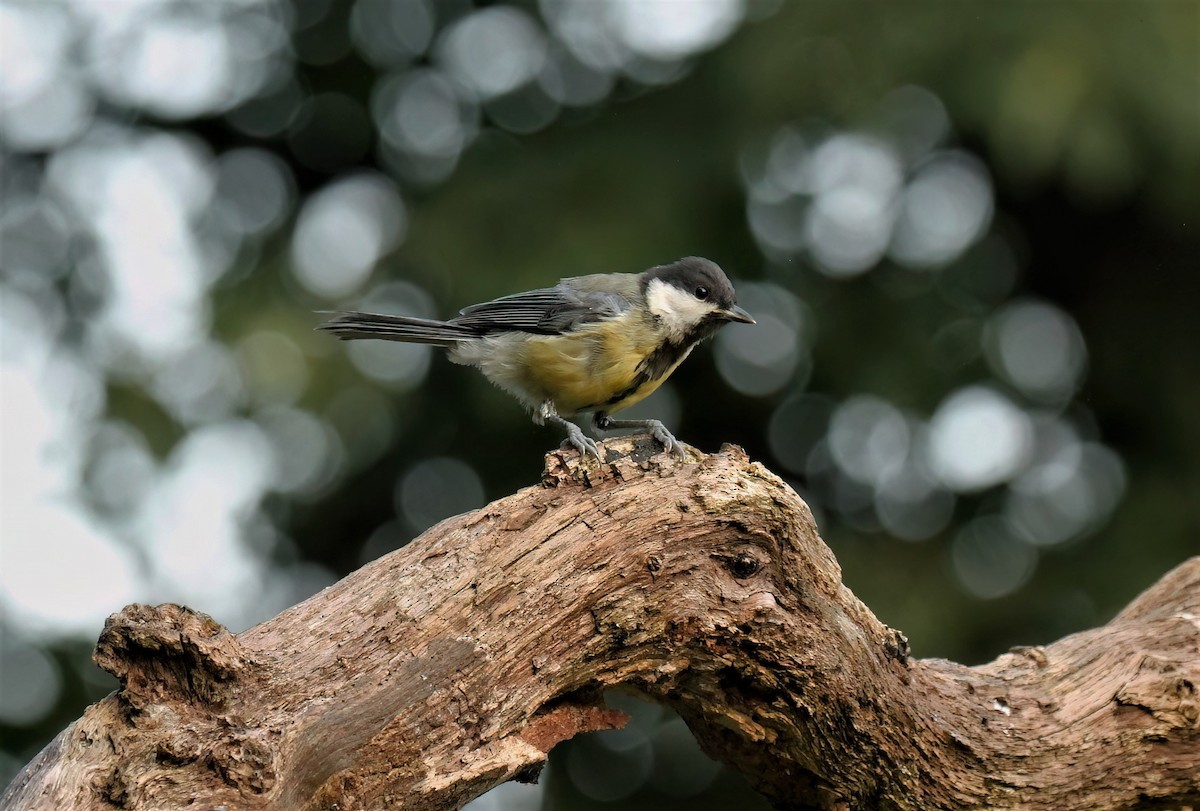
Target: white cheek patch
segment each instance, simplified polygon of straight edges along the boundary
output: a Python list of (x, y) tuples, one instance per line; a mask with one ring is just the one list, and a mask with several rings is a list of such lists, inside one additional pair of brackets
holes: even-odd
[(646, 292), (647, 304), (650, 311), (661, 319), (669, 337), (677, 341), (681, 339), (705, 317), (717, 309), (709, 303), (701, 300), (681, 289), (666, 283), (659, 279), (654, 279), (649, 284)]

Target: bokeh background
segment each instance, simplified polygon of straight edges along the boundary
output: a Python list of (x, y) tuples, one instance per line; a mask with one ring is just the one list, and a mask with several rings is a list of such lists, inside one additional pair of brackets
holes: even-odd
[[(728, 328), (636, 412), (660, 416), (686, 441), (708, 451), (734, 441), (788, 480), (810, 502), (853, 590), (886, 622), (906, 632), (916, 654), (975, 663), (1099, 623), (1200, 545), (1200, 228), (1200, 5), (1190, 0), (982, 3), (737, 0), (207, 0), (0, 1), (0, 394), (3, 408), (0, 580), (0, 781), (5, 782), (56, 733), (115, 685), (88, 657), (105, 617), (130, 602), (182, 602), (239, 631), (276, 613), (449, 516), (538, 481), (542, 453), (562, 438), (533, 424), (503, 393), (427, 348), (368, 342), (345, 345), (312, 331), (319, 310), (346, 306), (445, 317), (474, 302), (589, 272), (633, 271), (695, 253), (725, 266), (759, 325)], [(635, 715), (631, 727), (562, 744), (538, 787), (501, 787), (472, 809), (643, 809), (763, 807), (738, 777), (703, 757), (679, 719), (628, 696), (611, 697)]]

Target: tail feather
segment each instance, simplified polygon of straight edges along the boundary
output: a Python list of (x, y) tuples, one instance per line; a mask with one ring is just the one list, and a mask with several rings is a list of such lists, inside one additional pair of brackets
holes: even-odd
[(408, 316), (387, 315), (358, 312), (338, 312), (328, 321), (320, 325), (316, 329), (334, 333), (339, 339), (348, 340), (370, 338), (444, 346), (448, 346), (477, 337), (474, 331), (445, 322)]

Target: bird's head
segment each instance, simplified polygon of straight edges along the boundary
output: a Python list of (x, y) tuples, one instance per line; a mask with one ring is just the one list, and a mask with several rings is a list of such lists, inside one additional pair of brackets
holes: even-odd
[(655, 267), (644, 272), (642, 282), (648, 309), (663, 324), (672, 340), (678, 343), (690, 342), (708, 337), (727, 322), (756, 323), (752, 316), (736, 304), (736, 293), (729, 279), (716, 263), (700, 257), (686, 257), (672, 263)]

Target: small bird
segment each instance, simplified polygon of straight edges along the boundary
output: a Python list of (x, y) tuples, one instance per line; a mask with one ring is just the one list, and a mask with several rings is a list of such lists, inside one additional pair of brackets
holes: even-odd
[(729, 322), (756, 323), (750, 314), (736, 304), (735, 290), (720, 266), (704, 258), (688, 257), (638, 273), (597, 274), (562, 279), (556, 286), (511, 295), (467, 307), (449, 321), (357, 312), (341, 312), (319, 327), (343, 339), (375, 338), (445, 347), (451, 362), (478, 367), (486, 378), (524, 403), (536, 424), (551, 423), (566, 431), (567, 441), (582, 455), (601, 456), (598, 444), (566, 417), (591, 413), (594, 427), (600, 431), (616, 429), (645, 429), (670, 452), (683, 456), (683, 446), (659, 420), (615, 420), (610, 414), (639, 402), (657, 389), (701, 341)]

